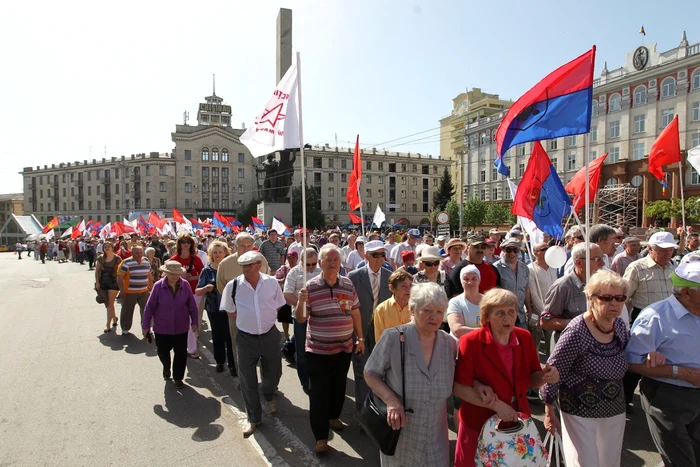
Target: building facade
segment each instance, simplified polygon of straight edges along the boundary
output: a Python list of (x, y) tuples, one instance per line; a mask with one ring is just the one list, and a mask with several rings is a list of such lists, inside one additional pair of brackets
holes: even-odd
[[(678, 115), (682, 151), (700, 145), (700, 43), (690, 45), (684, 32), (679, 47), (663, 52), (657, 52), (657, 45), (642, 46), (627, 54), (625, 65), (611, 71), (605, 65), (599, 78), (595, 79), (589, 154), (585, 154), (583, 135), (548, 140), (542, 143), (565, 185), (586, 162), (586, 155), (590, 161), (603, 154), (608, 154), (601, 176), (601, 186), (628, 184), (638, 188), (638, 227), (649, 223), (641, 214), (646, 203), (662, 198), (662, 186), (648, 172), (647, 157), (652, 144), (663, 129)], [(468, 197), (475, 196), (486, 201), (511, 200), (506, 178), (498, 174), (494, 164), (496, 153), (495, 134), (505, 111), (475, 118), (455, 107), (452, 115), (440, 120), (446, 135), (442, 150), (451, 152), (455, 158), (461, 158), (464, 175), (463, 196)], [(511, 171), (511, 177), (516, 183), (522, 177), (532, 149), (532, 142), (515, 146), (506, 153), (505, 160)], [(692, 167), (684, 162), (683, 168), (685, 196), (700, 196), (700, 177)], [(679, 173), (677, 167), (666, 167), (671, 176), (669, 181), (670, 195), (680, 196)], [(460, 128), (458, 119), (464, 122)]]
[(12, 193), (8, 194), (0, 194), (0, 225), (6, 221), (10, 217), (11, 213), (22, 217), (24, 211), (23, 198), (23, 193)]

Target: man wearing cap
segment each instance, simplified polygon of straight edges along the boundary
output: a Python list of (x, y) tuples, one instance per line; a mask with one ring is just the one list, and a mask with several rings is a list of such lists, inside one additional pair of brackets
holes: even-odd
[(442, 235), (441, 235), (436, 238), (439, 249), (444, 250), (445, 248), (446, 238)]
[(410, 273), (410, 274), (414, 275), (418, 273), (418, 269), (415, 265), (415, 252), (408, 250), (404, 250), (401, 254), (401, 258), (402, 264), (395, 270), (403, 269)]
[(399, 244), (394, 247), (391, 254), (391, 263), (394, 268), (395, 269), (402, 265), (401, 257), (401, 253), (405, 250), (409, 250), (415, 252), (416, 244), (421, 237), (420, 231), (417, 229), (408, 229), (406, 241)]
[[(392, 271), (383, 267), (386, 256), (386, 251), (382, 241), (369, 241), (365, 247), (366, 266), (348, 272), (348, 277), (351, 281), (355, 289), (360, 302), (360, 308), (363, 336), (373, 336), (375, 332), (369, 333), (368, 329), (373, 316), (374, 310), (378, 305), (392, 296), (388, 286), (388, 279)], [(363, 355), (353, 354), (352, 360), (355, 385), (355, 395), (356, 407), (359, 412), (364, 402), (369, 388), (363, 379), (364, 366), (372, 349), (367, 348)]]
[(445, 251), (447, 257), (442, 260), (440, 266), (440, 270), (444, 271), (446, 277), (449, 277), (454, 268), (462, 259), (462, 255), (467, 246), (464, 242), (457, 238), (453, 238), (446, 244)]
[(482, 294), (491, 289), (500, 286), (500, 279), (496, 268), (492, 265), (484, 261), (484, 252), (486, 245), (484, 238), (479, 236), (472, 236), (467, 243), (467, 258), (456, 265), (452, 270), (446, 281), (445, 287), (448, 298), (451, 298), (464, 292), (460, 278), (461, 269), (468, 264), (474, 264), (480, 272), (481, 276), (481, 280), (479, 286), (479, 292)]
[(639, 253), (641, 248), (640, 239), (636, 237), (631, 236), (623, 239), (622, 242), (622, 246), (624, 249), (622, 253), (616, 255), (612, 261), (611, 270), (622, 276), (624, 276), (626, 270), (629, 265), (640, 258)]
[(504, 253), (502, 258), (494, 263), (494, 266), (498, 272), (500, 279), (500, 286), (515, 293), (518, 299), (518, 315), (517, 326), (528, 330), (529, 317), (532, 313), (531, 294), (529, 286), (529, 270), (526, 264), (519, 259), (522, 246), (522, 242), (515, 237), (511, 237), (503, 242), (502, 249)]
[[(630, 370), (642, 376), (640, 387), (643, 407), (652, 438), (665, 466), (700, 466), (700, 341), (698, 337), (700, 329), (700, 262), (688, 262), (680, 265), (671, 275), (673, 294), (669, 297), (648, 306), (640, 313), (631, 330), (631, 337), (625, 351)], [(655, 365), (646, 358), (651, 351), (658, 352), (665, 357), (665, 365)]]
[(243, 271), (243, 275), (227, 283), (222, 294), (220, 308), (229, 314), (229, 319), (236, 322), (238, 332), (236, 341), (237, 359), (237, 369), (241, 385), (241, 390), (245, 403), (248, 424), (243, 431), (244, 436), (250, 436), (262, 420), (262, 409), (258, 390), (257, 365), (260, 361), (262, 381), (262, 392), (267, 402), (269, 413), (274, 414), (277, 410), (274, 394), (278, 386), (282, 371), (282, 366), (279, 348), (280, 334), (275, 325), (278, 311), (286, 302), (281, 289), (274, 277), (259, 273), (263, 263), (263, 254), (253, 251), (249, 251), (238, 257), (238, 263)]

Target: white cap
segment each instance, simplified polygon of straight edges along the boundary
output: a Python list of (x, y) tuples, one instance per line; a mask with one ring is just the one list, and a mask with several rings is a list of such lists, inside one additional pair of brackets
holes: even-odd
[(674, 239), (673, 235), (669, 232), (658, 232), (653, 234), (648, 242), (650, 246), (657, 246), (661, 248), (677, 248), (678, 246)]
[(372, 240), (374, 241), (370, 241), (365, 244), (365, 251), (368, 253), (386, 249), (384, 243), (378, 240)]
[(480, 281), (481, 279), (481, 275), (479, 270), (475, 265), (471, 264), (470, 264), (463, 267), (460, 272), (460, 280), (463, 280), (467, 273), (475, 273), (479, 279)]
[(237, 260), (238, 264), (242, 266), (252, 264), (258, 262), (262, 262), (263, 256), (262, 254), (256, 251), (249, 251), (240, 256)]
[(443, 235), (439, 235), (441, 236), (438, 236), (436, 240), (440, 242), (440, 241), (444, 241), (446, 240), (444, 236)]

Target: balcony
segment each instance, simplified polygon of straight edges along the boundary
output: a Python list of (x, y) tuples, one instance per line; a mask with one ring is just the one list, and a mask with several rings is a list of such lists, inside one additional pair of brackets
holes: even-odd
[(58, 189), (59, 187), (59, 183), (56, 179), (52, 184), (54, 189)]
[(36, 190), (36, 183), (34, 182), (30, 182), (28, 185), (27, 189), (30, 190)]
[(203, 183), (208, 183), (209, 181), (209, 176), (204, 176), (203, 174), (201, 181)]
[(103, 185), (107, 185), (111, 184), (111, 178), (108, 177), (101, 180), (101, 182)]
[(82, 187), (84, 184), (84, 180), (82, 179), (78, 179), (77, 182), (77, 186)]
[(106, 192), (102, 192), (101, 197), (102, 199), (109, 200), (111, 199), (111, 193), (108, 191), (104, 191)]
[(141, 175), (137, 173), (133, 174), (132, 173), (130, 180), (133, 182), (140, 182), (141, 178)]
[(35, 198), (37, 197), (31, 196), (27, 198), (28, 202), (34, 204), (32, 203), (36, 203), (37, 199)]

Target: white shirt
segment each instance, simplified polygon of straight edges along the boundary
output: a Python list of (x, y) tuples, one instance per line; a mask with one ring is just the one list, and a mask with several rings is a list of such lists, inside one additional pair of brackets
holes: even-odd
[(104, 244), (102, 243), (98, 243), (96, 249), (96, 253), (98, 254), (102, 254), (103, 252), (103, 248)]
[[(220, 305), (220, 309), (230, 313), (237, 312), (236, 323), (238, 329), (250, 334), (259, 335), (267, 333), (276, 323), (278, 309), (286, 304), (282, 291), (276, 279), (272, 276), (260, 273), (260, 278), (255, 289), (245, 279), (243, 274), (227, 283), (223, 291)], [(231, 295), (234, 281), (238, 281), (235, 306)]]
[(355, 250), (351, 251), (346, 260), (346, 268), (349, 270), (354, 270), (360, 262), (364, 260), (357, 251), (358, 250)]
[(347, 259), (348, 259), (351, 252), (356, 250), (350, 248), (349, 245), (347, 245), (343, 247), (342, 246), (341, 251), (343, 255), (342, 262), (343, 266), (347, 267)]
[(385, 243), (384, 247), (386, 252), (386, 257), (387, 261), (390, 261), (391, 255), (391, 253), (393, 249), (396, 245), (395, 243), (393, 244)]
[(287, 255), (292, 252), (296, 252), (297, 253), (299, 258), (301, 258), (302, 253), (304, 249), (304, 248), (300, 242), (295, 241), (288, 247), (287, 251)]
[[(283, 293), (291, 293), (297, 296), (300, 290), (304, 287), (303, 271), (299, 264), (289, 271), (283, 287)], [(321, 268), (317, 266), (315, 270), (306, 274), (307, 281), (317, 277), (321, 272)]]
[(530, 271), (529, 280), (529, 287), (531, 292), (532, 304), (533, 310), (529, 310), (535, 315), (539, 316), (544, 309), (544, 303), (548, 292), (552, 285), (558, 278), (557, 269), (550, 267), (547, 270), (535, 263), (531, 263), (527, 266)]
[(84, 252), (85, 250), (85, 244), (82, 240), (80, 243), (79, 241), (79, 250), (80, 252)]
[(197, 255), (200, 259), (205, 267), (209, 265), (209, 260), (208, 256), (206, 252), (201, 250), (197, 250)]

